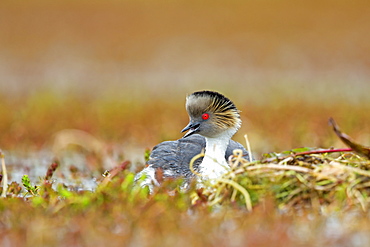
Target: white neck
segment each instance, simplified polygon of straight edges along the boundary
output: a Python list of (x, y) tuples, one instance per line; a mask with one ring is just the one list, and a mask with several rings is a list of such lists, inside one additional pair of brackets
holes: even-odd
[(214, 138), (206, 137), (206, 146), (205, 155), (202, 162), (199, 167), (201, 173), (203, 177), (202, 179), (216, 179), (220, 177), (228, 171), (229, 167), (228, 163), (225, 158), (225, 154), (230, 140), (235, 131), (234, 129), (230, 129), (232, 130), (226, 131), (217, 137)]

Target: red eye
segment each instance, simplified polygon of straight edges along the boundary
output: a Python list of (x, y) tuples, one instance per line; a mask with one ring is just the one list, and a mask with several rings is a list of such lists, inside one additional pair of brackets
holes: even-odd
[(202, 119), (205, 120), (209, 119), (209, 114), (208, 113), (204, 113), (203, 115), (202, 113)]

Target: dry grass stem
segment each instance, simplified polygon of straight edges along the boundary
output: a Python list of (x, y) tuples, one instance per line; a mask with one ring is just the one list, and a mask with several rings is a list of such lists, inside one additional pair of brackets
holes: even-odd
[(5, 159), (4, 155), (5, 156), (1, 150), (0, 151), (0, 155), (2, 166), (2, 173), (3, 177), (2, 180), (3, 184), (3, 188), (2, 192), (1, 197), (6, 197), (8, 188), (8, 177), (5, 163)]

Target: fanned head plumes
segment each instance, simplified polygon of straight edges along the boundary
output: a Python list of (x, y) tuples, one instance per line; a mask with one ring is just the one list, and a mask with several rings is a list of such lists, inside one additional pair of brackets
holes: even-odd
[[(221, 94), (216, 92), (210, 91), (198, 91), (200, 92), (195, 92), (187, 97), (186, 104), (186, 109), (188, 113), (193, 124), (197, 123), (203, 125), (198, 132), (205, 136), (209, 136), (216, 135), (221, 132), (229, 129), (233, 129), (236, 131), (241, 127), (241, 121), (238, 109), (236, 107), (233, 102)], [(202, 120), (203, 114), (209, 114), (209, 119), (206, 121)], [(203, 134), (201, 131), (203, 128)]]

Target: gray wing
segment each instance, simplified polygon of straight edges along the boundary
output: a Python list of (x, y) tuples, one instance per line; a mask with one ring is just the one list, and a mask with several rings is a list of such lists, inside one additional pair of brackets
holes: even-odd
[[(206, 144), (205, 138), (203, 136), (196, 134), (194, 135), (174, 141), (169, 141), (163, 142), (154, 147), (150, 156), (148, 163), (149, 166), (155, 169), (160, 167), (163, 171), (164, 176), (169, 177), (175, 178), (180, 177), (190, 178), (194, 176), (189, 167), (190, 162), (192, 158), (203, 151), (204, 151)], [(227, 159), (232, 153), (234, 149), (242, 149), (246, 159), (248, 159), (248, 153), (245, 149), (240, 143), (231, 140), (225, 154), (225, 159)], [(194, 163), (193, 166), (196, 171), (203, 159), (203, 157), (199, 157)]]

